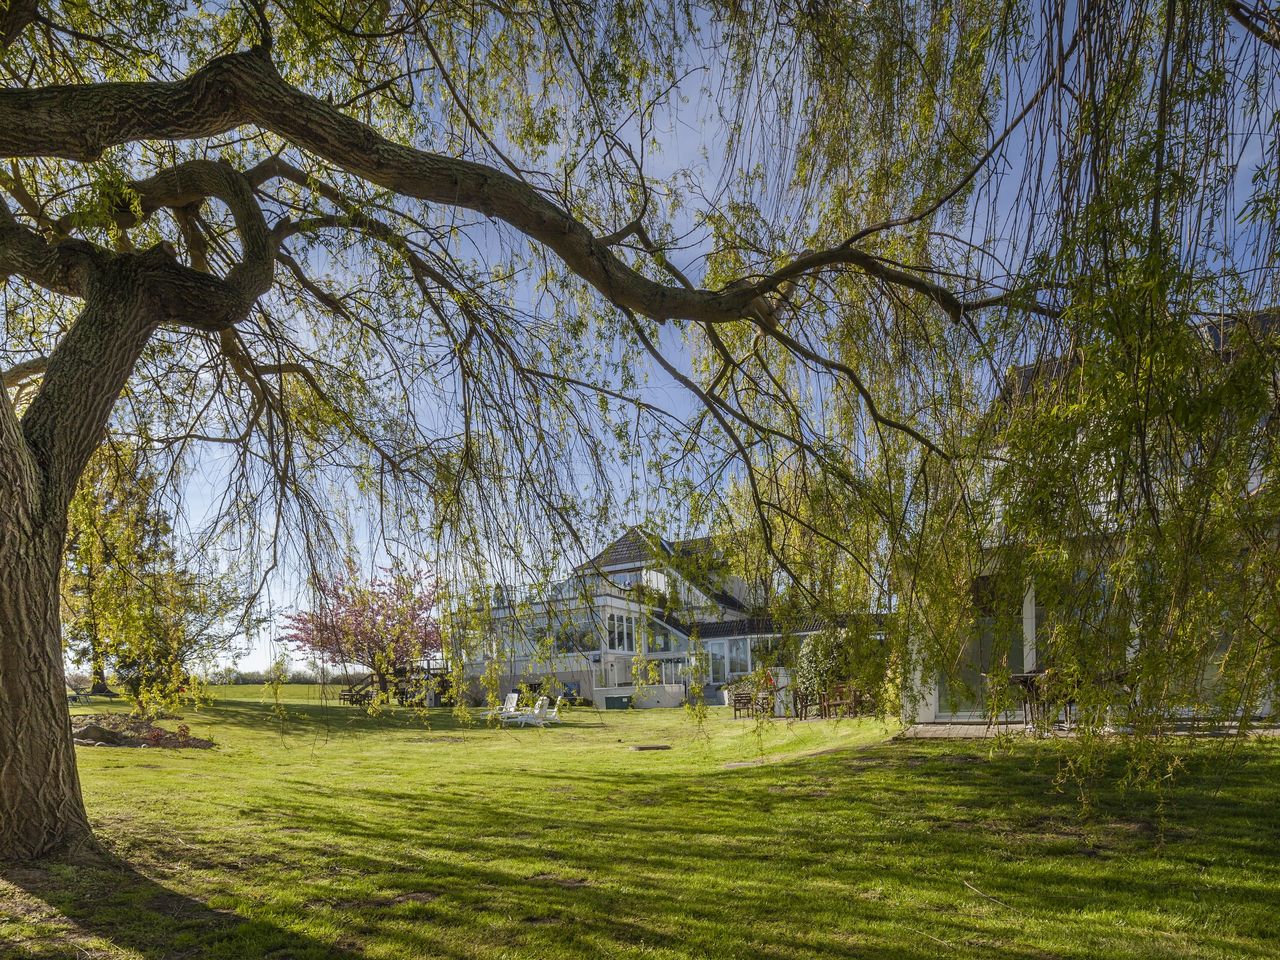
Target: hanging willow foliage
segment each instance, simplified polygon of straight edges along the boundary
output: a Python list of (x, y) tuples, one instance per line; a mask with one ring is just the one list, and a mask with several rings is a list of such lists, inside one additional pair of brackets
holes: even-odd
[[(0, 565), (18, 572), (0, 588), (0, 645), (51, 681), (30, 690), (0, 671), (0, 752), (13, 758), (0, 799), (0, 855), (26, 856), (86, 831), (66, 737), (56, 583), (72, 492), (107, 430), (159, 475), (212, 477), (207, 543), (231, 544), (265, 584), (280, 565), (332, 575), (355, 540), (392, 555), (429, 554), (452, 599), (442, 613), (446, 650), (478, 642), (495, 584), (524, 579), (545, 590), (619, 517), (649, 516), (669, 527), (721, 526), (768, 597), (796, 616), (881, 614), (884, 637), (863, 657), (913, 705), (936, 673), (961, 677), (972, 644), (1006, 644), (1030, 582), (1045, 611), (1036, 653), (1092, 732), (1117, 723), (1160, 734), (1182, 709), (1233, 718), (1257, 707), (1276, 681), (1270, 421), (1277, 239), (1277, 16), (1268, 6), (1190, 0), (1021, 3), (1009, 0), (469, 4), (271, 0), (205, 7), (148, 0), (11, 0), (0, 12), (1, 271), (5, 276), (4, 403), (0, 403)], [(1015, 671), (1012, 646), (988, 672)]]

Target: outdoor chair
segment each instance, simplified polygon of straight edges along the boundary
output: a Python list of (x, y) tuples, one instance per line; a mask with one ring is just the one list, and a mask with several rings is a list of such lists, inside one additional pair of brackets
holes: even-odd
[(754, 700), (750, 693), (743, 691), (735, 691), (732, 695), (732, 703), (734, 720), (738, 718), (744, 713), (749, 716), (753, 714)]
[(554, 707), (547, 711), (544, 720), (545, 723), (560, 723), (562, 719), (560, 716), (560, 710), (566, 699), (563, 695), (557, 698), (557, 699)]
[(854, 707), (852, 693), (848, 686), (842, 684), (833, 686), (819, 696), (819, 714), (824, 720), (851, 714)]
[(795, 719), (804, 720), (808, 719), (809, 711), (813, 704), (814, 699), (809, 692), (797, 689), (793, 689), (793, 707)]
[(505, 698), (502, 706), (491, 710), (485, 715), (489, 717), (498, 717), (501, 719), (516, 715), (520, 712), (518, 708), (519, 692), (510, 692)]
[(532, 711), (528, 712), (519, 712), (502, 716), (503, 725), (511, 724), (519, 726), (544, 726), (548, 713), (548, 701), (546, 697), (539, 697)]

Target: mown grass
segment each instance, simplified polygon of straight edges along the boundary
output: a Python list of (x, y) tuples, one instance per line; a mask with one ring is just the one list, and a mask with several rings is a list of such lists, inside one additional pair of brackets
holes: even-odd
[(256, 684), (218, 685), (209, 686), (202, 691), (217, 703), (227, 701), (235, 702), (246, 701), (264, 703), (284, 702), (289, 703), (336, 704), (341, 690), (347, 685), (339, 680), (326, 683), (283, 683), (275, 685)]
[[(1057, 784), (1060, 744), (1023, 744), (1007, 751), (976, 742), (886, 742), (891, 731), (871, 721), (757, 725), (716, 710), (699, 726), (679, 711), (574, 712), (560, 729), (503, 730), (460, 726), (445, 710), (374, 717), (297, 695), (274, 707), (254, 688), (232, 688), (184, 718), (194, 734), (218, 741), (214, 751), (80, 749), (81, 770), (91, 815), (108, 852), (89, 858), (0, 871), (0, 956), (174, 958), (887, 957), (1275, 957), (1280, 909), (1280, 749), (1268, 744), (1192, 751), (1177, 788), (1159, 804), (1150, 792), (1099, 787), (1088, 810)], [(640, 743), (668, 743), (668, 751), (633, 752)]]

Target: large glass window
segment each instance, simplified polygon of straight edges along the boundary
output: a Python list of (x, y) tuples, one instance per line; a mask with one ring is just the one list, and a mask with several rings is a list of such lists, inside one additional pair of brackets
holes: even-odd
[(731, 676), (743, 676), (750, 672), (749, 641), (745, 638), (728, 641), (728, 671)]
[(553, 641), (553, 648), (556, 653), (567, 654), (585, 652), (593, 648), (595, 643), (595, 636), (594, 629), (587, 623), (570, 623), (564, 625), (555, 633)]
[(635, 616), (610, 613), (606, 619), (606, 637), (607, 648), (612, 651), (629, 652), (635, 652), (635, 637), (636, 631)]
[(940, 714), (965, 715), (982, 713), (986, 708), (987, 676), (998, 668), (1019, 674), (1023, 668), (1023, 637), (1021, 623), (1009, 624), (988, 616), (978, 618), (976, 634), (966, 643), (964, 652), (956, 670), (942, 672), (939, 678)]
[(666, 684), (681, 684), (682, 661), (669, 659), (666, 660), (651, 660), (646, 665), (647, 675), (653, 678), (654, 682)]
[(673, 638), (669, 632), (659, 627), (651, 629), (646, 641), (646, 648), (649, 653), (669, 653), (674, 651)]
[(677, 653), (684, 652), (687, 648), (687, 644), (683, 638), (658, 621), (650, 619), (648, 623), (648, 635), (646, 639), (646, 650), (651, 653)]

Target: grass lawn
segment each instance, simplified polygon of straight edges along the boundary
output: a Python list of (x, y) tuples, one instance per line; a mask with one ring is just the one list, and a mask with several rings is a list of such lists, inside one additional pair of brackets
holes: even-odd
[[(1086, 817), (1073, 795), (1055, 788), (1059, 745), (1025, 743), (1006, 753), (976, 742), (889, 742), (886, 728), (870, 722), (771, 724), (764, 732), (717, 709), (700, 729), (680, 711), (573, 712), (559, 729), (504, 730), (459, 726), (446, 711), (431, 711), (429, 728), (410, 710), (378, 718), (318, 701), (318, 691), (289, 690), (284, 722), (254, 687), (219, 689), (215, 705), (183, 714), (193, 734), (218, 741), (213, 751), (79, 749), (89, 811), (108, 852), (102, 856), (0, 871), (0, 957), (315, 958), (802, 957), (1231, 958), (1280, 956), (1280, 747), (1199, 750), (1162, 811), (1148, 793), (1101, 791)], [(632, 751), (645, 743), (670, 743), (668, 751)]]

